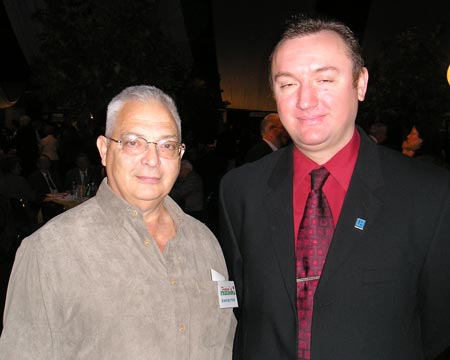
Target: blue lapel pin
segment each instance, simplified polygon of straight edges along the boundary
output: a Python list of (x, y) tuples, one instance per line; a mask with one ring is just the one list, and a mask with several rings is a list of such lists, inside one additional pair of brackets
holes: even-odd
[(354, 226), (356, 229), (363, 230), (366, 222), (366, 220), (361, 218), (357, 218)]

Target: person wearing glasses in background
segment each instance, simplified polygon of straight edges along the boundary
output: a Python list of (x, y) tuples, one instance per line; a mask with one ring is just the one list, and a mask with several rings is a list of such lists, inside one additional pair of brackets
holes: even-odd
[(97, 146), (107, 173), (95, 197), (54, 219), (24, 241), (17, 254), (9, 285), (4, 318), (4, 329), (0, 341), (0, 355), (4, 359), (230, 359), (236, 321), (231, 308), (219, 308), (218, 283), (228, 277), (225, 262), (217, 240), (204, 224), (185, 214), (168, 195), (177, 177), (185, 147), (181, 142), (180, 118), (173, 100), (161, 90), (151, 86), (133, 86), (125, 89), (110, 102), (107, 113), (106, 134), (97, 138)]

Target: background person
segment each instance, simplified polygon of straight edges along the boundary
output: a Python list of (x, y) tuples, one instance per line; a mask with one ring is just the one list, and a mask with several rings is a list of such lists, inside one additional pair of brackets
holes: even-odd
[(64, 211), (64, 206), (45, 200), (47, 194), (57, 193), (62, 191), (63, 187), (59, 176), (59, 172), (54, 169), (52, 165), (53, 164), (47, 155), (43, 154), (39, 156), (37, 163), (37, 169), (30, 174), (27, 180), (29, 184), (34, 191), (36, 195), (35, 205), (36, 209), (36, 213), (42, 215), (42, 219), (38, 218), (38, 222), (44, 223)]
[[(393, 360), (433, 359), (450, 344), (450, 318), (448, 308), (450, 301), (450, 221), (450, 172), (429, 164), (409, 159), (400, 153), (374, 143), (355, 124), (359, 100), (364, 101), (369, 75), (363, 62), (359, 45), (350, 29), (338, 22), (295, 16), (271, 55), (271, 81), (279, 115), (294, 144), (279, 150), (258, 161), (230, 171), (222, 180), (220, 196), (221, 224), (221, 241), (231, 278), (235, 281), (239, 300), (238, 325), (234, 346), (234, 359)], [(310, 186), (317, 174), (322, 175), (323, 184)], [(319, 221), (309, 221), (313, 215), (322, 215)]]
[(260, 125), (261, 140), (252, 147), (249, 150), (246, 154), (243, 163), (255, 161), (272, 152), (277, 150), (289, 142), (289, 137), (281, 122), (278, 114), (274, 113), (270, 113), (263, 118)]
[(96, 167), (91, 164), (89, 159), (87, 155), (83, 153), (79, 153), (76, 158), (76, 167), (73, 168), (67, 171), (65, 175), (64, 187), (66, 191), (73, 191), (74, 188), (82, 187), (85, 191), (89, 185), (94, 184), (95, 192), (97, 188), (101, 181), (100, 170)]
[(379, 144), (383, 144), (385, 143), (387, 139), (387, 135), (388, 131), (387, 132), (387, 127), (384, 123), (380, 122), (375, 122), (370, 126), (369, 131), (369, 136), (375, 143)]
[(204, 192), (202, 179), (199, 174), (195, 171), (191, 162), (184, 158), (181, 162), (180, 171), (177, 179), (169, 195), (179, 204), (183, 211), (201, 221), (203, 220), (204, 200)]
[(413, 126), (410, 132), (406, 137), (406, 138), (402, 143), (402, 153), (407, 156), (412, 157), (415, 155), (416, 151), (417, 151), (421, 148), (423, 141), (423, 140), (420, 136), (415, 126)]

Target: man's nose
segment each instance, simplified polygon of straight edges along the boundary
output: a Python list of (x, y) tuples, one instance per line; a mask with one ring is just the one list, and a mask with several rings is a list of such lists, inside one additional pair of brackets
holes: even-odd
[(318, 102), (318, 98), (317, 91), (313, 85), (306, 83), (300, 85), (297, 91), (297, 107), (301, 109), (308, 109), (317, 106)]
[(160, 159), (156, 143), (148, 143), (146, 149), (143, 154), (143, 160), (148, 164), (152, 166), (156, 166), (160, 164)]

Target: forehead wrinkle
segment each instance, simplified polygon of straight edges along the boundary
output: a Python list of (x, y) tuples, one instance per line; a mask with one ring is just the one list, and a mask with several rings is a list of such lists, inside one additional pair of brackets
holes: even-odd
[(274, 80), (276, 80), (281, 77), (296, 77), (290, 72), (279, 72), (274, 75)]
[[(340, 72), (338, 68), (334, 66), (324, 66), (313, 70), (314, 73), (333, 72), (339, 73)], [(275, 74), (274, 78), (275, 80), (279, 78), (280, 77), (297, 77), (291, 72), (287, 72), (283, 71), (276, 74)]]

